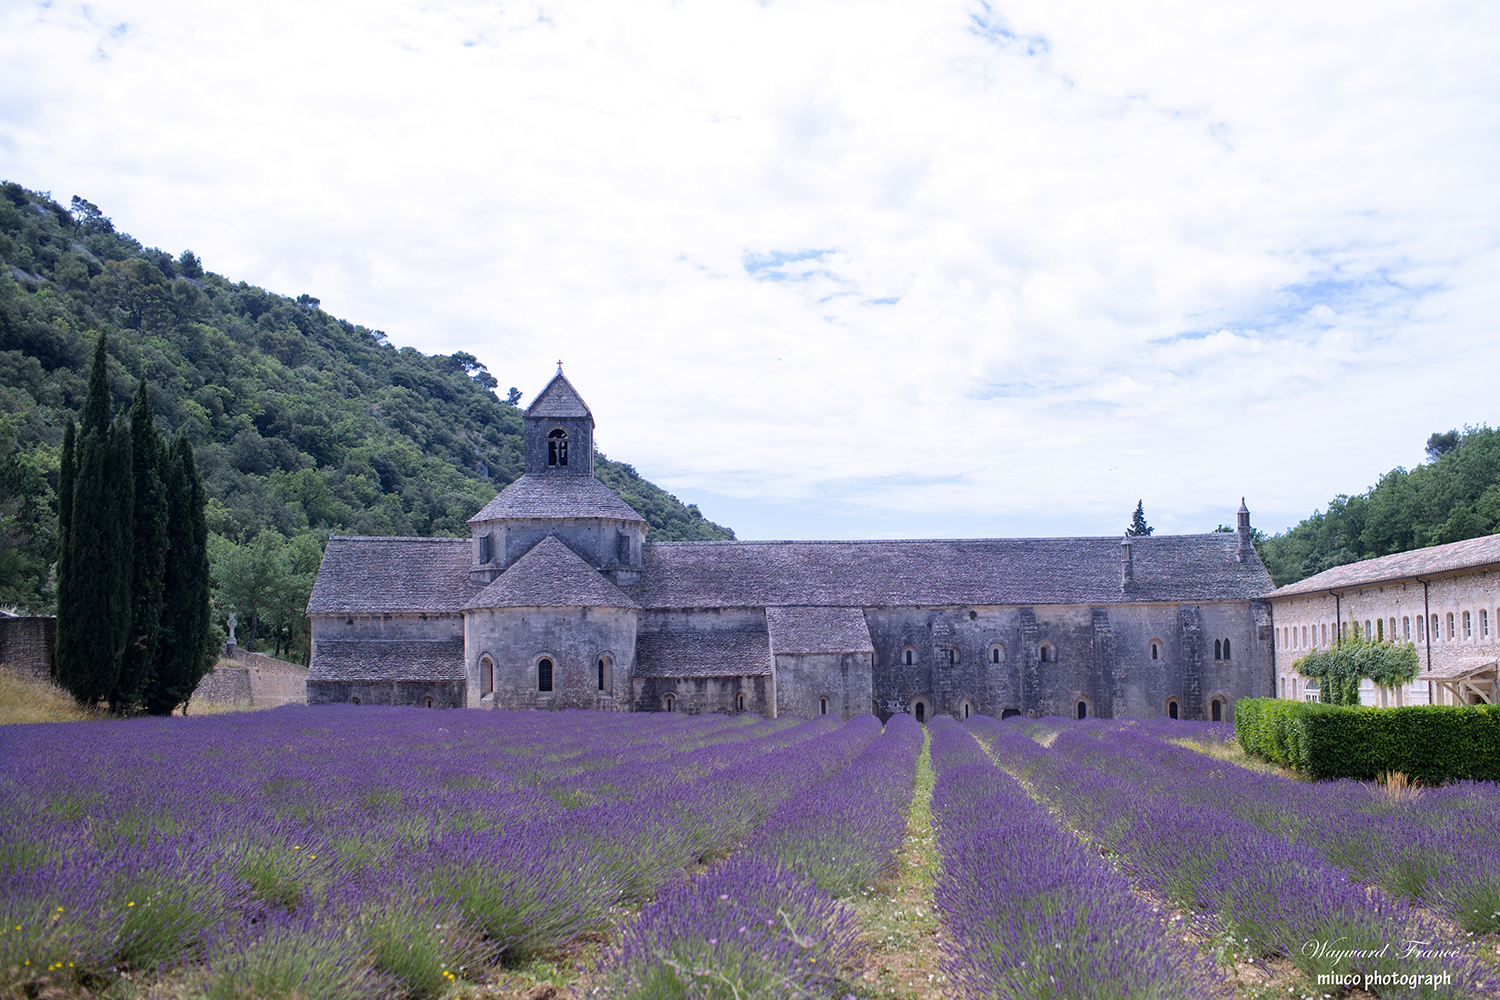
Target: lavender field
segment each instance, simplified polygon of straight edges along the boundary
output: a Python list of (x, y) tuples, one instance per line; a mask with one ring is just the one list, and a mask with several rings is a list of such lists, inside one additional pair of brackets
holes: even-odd
[[(1468, 783), (1400, 798), (1354, 782), (1316, 785), (1244, 769), (1171, 741), (1226, 739), (1228, 729), (1201, 724), (936, 719), (927, 730), (909, 717), (812, 720), (659, 714), (455, 712), (335, 706), (219, 716), (4, 727), (0, 732), (0, 990), (19, 996), (132, 995), (130, 983), (168, 984), (166, 995), (221, 998), (483, 996), (496, 971), (561, 954), (588, 967), (577, 986), (586, 995), (637, 998), (960, 996), (977, 998), (1212, 997), (1236, 995), (1222, 942), (1248, 961), (1285, 968), (1276, 995), (1321, 995), (1318, 976), (1353, 978), (1375, 996), (1496, 996), (1493, 957), (1500, 923), (1500, 789)], [(868, 933), (870, 906), (913, 862), (910, 828), (930, 811), (938, 875), (926, 891), (943, 925), (928, 986), (894, 993), (865, 973), (889, 946)], [(1189, 922), (1218, 936), (1205, 942), (1182, 932)]]

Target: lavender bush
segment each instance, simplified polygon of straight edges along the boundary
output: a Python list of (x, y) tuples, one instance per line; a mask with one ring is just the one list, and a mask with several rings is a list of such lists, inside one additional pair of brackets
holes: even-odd
[(768, 860), (747, 856), (728, 860), (703, 876), (668, 889), (628, 927), (613, 966), (611, 996), (632, 1000), (775, 1000), (800, 997), (826, 997), (840, 966), (852, 955), (856, 931), (851, 913), (802, 873)]
[(935, 896), (955, 941), (950, 956), (952, 977), (970, 998), (1146, 998), (1207, 997), (1213, 993), (1211, 973), (1194, 952), (1168, 933), (1164, 916), (1133, 896), (1127, 883), (1050, 817), (1015, 780), (994, 766), (969, 733), (950, 719), (936, 719), (931, 725), (933, 763), (937, 778), (933, 800), (933, 820), (943, 865)]
[[(873, 739), (844, 772), (806, 789), (774, 810), (745, 846), (747, 854), (775, 859), (809, 874), (817, 886), (842, 898), (867, 885), (891, 863), (905, 833), (906, 817), (915, 789), (916, 763), (923, 744), (923, 727), (907, 714), (896, 715), (885, 726), (884, 733)], [(850, 723), (848, 731), (881, 733), (880, 723), (872, 716), (863, 716)]]
[(617, 905), (644, 897), (697, 862), (728, 852), (769, 810), (857, 756), (869, 740), (841, 733), (838, 719), (810, 722), (735, 717), (592, 713), (459, 713), (328, 705), (225, 717), (7, 727), (0, 775), (0, 988), (107, 982), (113, 971), (204, 963), (214, 994), (232, 995), (250, 980), (260, 995), (331, 995), (380, 989), (433, 997), (461, 966), (515, 960), (606, 927)]
[[(1263, 954), (1284, 954), (1310, 977), (1335, 972), (1359, 975), (1380, 996), (1479, 996), (1492, 987), (1472, 960), (1461, 954), (1408, 954), (1403, 942), (1444, 940), (1442, 931), (1410, 904), (1357, 882), (1310, 847), (1291, 843), (1232, 813), (1238, 767), (1213, 761), (1220, 770), (1215, 802), (1194, 798), (1192, 805), (1173, 795), (1174, 783), (1159, 784), (1130, 746), (1098, 738), (1099, 723), (1063, 730), (1046, 750), (1009, 725), (979, 718), (969, 724), (1008, 770), (1026, 777), (1034, 791), (1078, 828), (1120, 855), (1128, 873), (1146, 887), (1183, 906), (1220, 914), (1230, 935)], [(1431, 978), (1413, 983), (1407, 976)]]

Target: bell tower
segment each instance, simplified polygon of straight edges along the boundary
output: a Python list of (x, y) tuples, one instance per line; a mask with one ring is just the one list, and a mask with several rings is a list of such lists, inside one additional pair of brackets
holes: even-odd
[(559, 360), (557, 374), (531, 404), (524, 415), (525, 469), (527, 475), (593, 477), (593, 441), (594, 421), (587, 405), (564, 375)]

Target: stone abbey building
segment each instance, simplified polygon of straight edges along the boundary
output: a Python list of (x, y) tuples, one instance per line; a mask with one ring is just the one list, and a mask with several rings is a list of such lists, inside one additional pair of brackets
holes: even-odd
[(328, 545), (307, 610), (313, 625), (308, 701), (445, 707), (566, 708), (813, 715), (953, 714), (1171, 717), (1228, 720), (1235, 699), (1274, 693), (1271, 608), (1260, 598), (1274, 588), (1250, 541), (1249, 515), (1242, 502), (1236, 532), (1184, 536), (880, 541), (650, 542), (644, 518), (593, 477), (594, 420), (582, 398), (560, 371), (525, 412), (526, 472), (470, 520), (471, 538), (334, 537)]

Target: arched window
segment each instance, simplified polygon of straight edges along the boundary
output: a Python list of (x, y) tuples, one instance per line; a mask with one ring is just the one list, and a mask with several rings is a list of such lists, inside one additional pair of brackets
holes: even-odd
[(480, 661), (480, 680), (481, 696), (493, 694), (494, 686), (494, 664), (491, 657), (484, 655)]
[(914, 661), (915, 650), (909, 646), (903, 650), (902, 658), (905, 665), (913, 665)]
[(1021, 715), (1019, 708), (1007, 708), (1002, 710), (1001, 720), (1002, 720)]
[(1286, 699), (1286, 694), (1287, 678), (1284, 676), (1280, 678), (1280, 699)]
[(1405, 640), (1410, 642), (1411, 638), (1411, 621), (1409, 616), (1403, 616), (1402, 621), (1402, 633)]
[(926, 718), (926, 706), (924, 702), (918, 701), (914, 707), (914, 716), (919, 723), (925, 724)]
[(430, 708), (434, 707), (434, 701), (432, 697), (428, 696), (424, 700), (425, 707)]
[(736, 701), (736, 711), (745, 711), (746, 698), (745, 693), (741, 692), (737, 694)]
[(971, 706), (969, 702), (965, 701), (962, 705), (962, 716), (965, 720), (970, 716)]
[(1003, 644), (999, 643), (993, 643), (989, 649), (989, 660), (991, 664), (1001, 664), (1005, 662), (1006, 658), (1006, 650)]
[(1087, 718), (1088, 714), (1088, 707), (1086, 702), (1082, 700), (1078, 700), (1076, 707), (1076, 718), (1081, 720)]
[(1450, 612), (1446, 614), (1447, 633), (1446, 638), (1452, 641), (1455, 637), (1454, 614)]
[(1463, 630), (1463, 638), (1468, 639), (1472, 638), (1472, 617), (1469, 611), (1462, 612)]
[(1224, 704), (1222, 700), (1218, 698), (1214, 698), (1211, 702), (1211, 721), (1216, 722), (1223, 722), (1223, 714)]
[(675, 710), (675, 699), (673, 695), (667, 695), (664, 700), (665, 711), (672, 712)]
[(568, 463), (568, 434), (563, 428), (555, 428), (549, 433), (547, 441), (548, 449), (548, 466), (555, 466), (566, 467)]
[(597, 660), (597, 674), (598, 690), (602, 692), (611, 692), (613, 687), (612, 669), (613, 665), (612, 655), (604, 654)]
[(1441, 638), (1438, 613), (1431, 614), (1430, 631), (1430, 635), (1433, 642)]
[(948, 647), (946, 651), (946, 662), (949, 667), (957, 666), (958, 662), (958, 651), (957, 647)]
[(1162, 649), (1162, 645), (1160, 641), (1154, 639), (1149, 643), (1150, 655), (1151, 660), (1156, 661), (1161, 659)]
[(544, 657), (537, 662), (537, 691), (542, 692), (551, 692), (553, 688), (553, 662), (550, 658)]
[(820, 715), (828, 715), (828, 701), (827, 697), (820, 697)]
[(1489, 619), (1487, 609), (1481, 609), (1480, 614), (1480, 632), (1482, 638), (1489, 638)]
[(1049, 642), (1043, 642), (1039, 648), (1039, 661), (1044, 663), (1057, 661), (1056, 650), (1054, 646)]
[(1363, 637), (1368, 640), (1373, 639), (1375, 634), (1373, 630), (1371, 621), (1367, 619), (1364, 624), (1364, 633)]
[(1223, 659), (1222, 652), (1222, 645), (1221, 640), (1216, 639), (1214, 645), (1214, 657), (1215, 661)]
[(351, 696), (351, 704), (356, 705), (361, 705), (361, 699), (357, 696)]
[(1167, 716), (1171, 719), (1179, 719), (1179, 704), (1178, 700), (1174, 698), (1167, 703)]
[(1223, 659), (1227, 661), (1231, 659), (1230, 640), (1227, 638), (1223, 640)]

